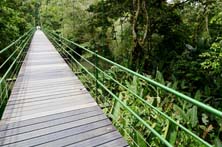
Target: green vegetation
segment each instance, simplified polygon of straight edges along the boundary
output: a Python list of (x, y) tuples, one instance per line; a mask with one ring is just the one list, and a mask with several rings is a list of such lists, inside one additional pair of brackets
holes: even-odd
[[(222, 111), (222, 8), (222, 0), (172, 0), (168, 2), (165, 0), (117, 0), (59, 0), (25, 1), (9, 0), (11, 1), (0, 1), (0, 35), (0, 48), (4, 47), (26, 31), (33, 25), (41, 25), (44, 29), (52, 30), (58, 34), (91, 50), (128, 68), (171, 88), (181, 92), (217, 109)], [(80, 48), (69, 42), (63, 43), (58, 40), (53, 40), (52, 34), (51, 39), (59, 49), (62, 47), (70, 52), (81, 63), (90, 71), (107, 87), (120, 99), (158, 132), (168, 141), (175, 146), (190, 146), (192, 147), (201, 146), (201, 144), (177, 126), (149, 107), (142, 101), (138, 100), (134, 93), (150, 104), (166, 114), (204, 140), (218, 147), (222, 147), (222, 120), (186, 101), (182, 100), (171, 94), (143, 80), (99, 59), (96, 61), (95, 56), (86, 52)], [(119, 130), (132, 146), (164, 146), (162, 142), (158, 139), (149, 131), (133, 116), (109, 93), (88, 76), (84, 70), (77, 65), (73, 60), (69, 60), (69, 65), (73, 68), (75, 72), (80, 72), (79, 77), (90, 91), (97, 101)], [(95, 68), (75, 53), (70, 51), (74, 48), (76, 52), (95, 64), (111, 77), (106, 76), (100, 71), (94, 72)], [(5, 60), (8, 54), (1, 54), (0, 59), (0, 64)], [(111, 80), (112, 78), (118, 81), (122, 86)], [(132, 91), (132, 93), (122, 87), (123, 85)], [(60, 52), (67, 57), (67, 52)]]
[[(163, 143), (168, 146), (174, 145), (177, 146), (211, 146), (210, 144), (219, 144), (216, 146), (220, 146), (219, 136), (221, 124), (221, 120), (222, 112), (213, 110), (206, 105), (196, 103), (200, 98), (199, 92), (196, 93), (194, 99), (185, 97), (177, 92), (173, 92), (172, 89), (177, 89), (178, 83), (177, 81), (169, 82), (165, 81), (161, 73), (159, 71), (154, 79), (160, 83), (153, 82), (147, 74), (143, 76), (105, 58), (91, 51), (56, 34), (46, 30), (48, 36), (57, 48), (62, 56), (70, 60), (66, 60), (70, 67), (78, 74), (80, 78), (107, 115), (110, 117), (115, 125), (132, 146), (163, 146)], [(82, 55), (78, 53), (75, 47), (82, 50)], [(163, 135), (157, 137), (158, 133)], [(80, 61), (76, 59), (81, 58)], [(216, 122), (211, 123), (212, 120)]]
[[(4, 62), (0, 64), (0, 68), (2, 73), (2, 75), (0, 78), (0, 119), (2, 115), (8, 99), (14, 84), (19, 71), (22, 64), (26, 54), (28, 48), (32, 38), (33, 33), (34, 35), (35, 30), (36, 29), (32, 28), (23, 35), (13, 42), (11, 44), (0, 51), (0, 54), (7, 53), (10, 53), (10, 55), (7, 58)], [(14, 50), (13, 51), (11, 54), (10, 52), (10, 50)], [(5, 67), (5, 72), (4, 70)]]
[(221, 37), (222, 31), (221, 29), (222, 23), (221, 19), (222, 3), (218, 0), (205, 1), (207, 0), (176, 1), (169, 3), (165, 1), (158, 1), (154, 0), (147, 2), (144, 0), (124, 0), (116, 1), (108, 0), (104, 1), (100, 0), (94, 0), (90, 1), (86, 0), (68, 1), (46, 0), (42, 2), (41, 11), (41, 22), (44, 27), (50, 30), (54, 30), (65, 37), (94, 51), (97, 50), (99, 54), (133, 70), (150, 75), (154, 77), (159, 70), (162, 73), (165, 80), (170, 81), (177, 80), (180, 86), (177, 89), (184, 92), (189, 95), (194, 96), (196, 92), (200, 93), (201, 101), (206, 102), (218, 108), (222, 108), (221, 79)]
[[(0, 50), (1, 50), (17, 39), (31, 28), (35, 26), (38, 22), (38, 11), (37, 6), (38, 8), (38, 4), (39, 3), (34, 0), (22, 0), (24, 1), (18, 0), (1, 0), (0, 3)], [(12, 53), (14, 49), (13, 48), (0, 55), (0, 64)], [(3, 72), (1, 71), (8, 68), (6, 67), (5, 69), (5, 67), (0, 71), (0, 76)], [(39, 5), (40, 7), (40, 2)]]
[(26, 32), (38, 24), (39, 15), (38, 12), (38, 7), (40, 7), (40, 3), (35, 0), (1, 0), (0, 3), (0, 116), (1, 116), (9, 94), (13, 86), (15, 79), (20, 67), (22, 62), (19, 61), (24, 59), (25, 54), (19, 54), (21, 50), (26, 49), (27, 45), (24, 46), (24, 44), (28, 44), (31, 38), (31, 34), (28, 35), (29, 39), (27, 41), (27, 34), (18, 40), (18, 38), (22, 36)]

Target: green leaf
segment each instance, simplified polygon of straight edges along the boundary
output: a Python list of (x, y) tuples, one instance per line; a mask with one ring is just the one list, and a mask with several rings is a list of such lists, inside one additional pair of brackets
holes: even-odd
[(215, 142), (215, 147), (222, 147), (222, 141), (217, 137), (214, 142)]
[[(121, 105), (118, 101), (118, 100), (115, 99), (114, 104), (112, 108), (112, 115), (114, 120), (118, 120), (119, 117), (121, 112), (120, 109), (121, 111)], [(120, 100), (122, 96), (122, 95), (120, 92)]]
[(208, 124), (209, 120), (208, 121), (208, 117), (204, 112), (202, 115), (202, 121), (206, 126)]
[(175, 144), (177, 137), (177, 131), (174, 131), (170, 133), (170, 141), (169, 139), (170, 144)]
[(116, 99), (113, 107), (112, 115), (113, 113), (113, 119), (116, 120), (117, 120), (120, 115), (120, 111), (121, 105)]
[(209, 87), (210, 86), (205, 86), (204, 89), (205, 94), (209, 96), (210, 94), (211, 96), (211, 91)]
[(194, 98), (199, 101), (201, 97), (201, 93), (200, 90), (198, 90), (195, 95)]
[(143, 136), (136, 130), (135, 132), (136, 136), (135, 134), (136, 139), (136, 143), (137, 143), (139, 147), (147, 147), (146, 141), (145, 140)]
[(178, 106), (175, 104), (174, 105), (174, 109), (178, 114), (181, 118), (182, 117), (183, 120), (189, 121), (189, 119), (185, 112), (183, 111), (185, 110), (183, 110)]
[(177, 125), (174, 124), (168, 121), (169, 122), (168, 131), (166, 138), (168, 141), (169, 139), (170, 144), (174, 145), (176, 143), (177, 135), (177, 127), (178, 129)]
[(164, 85), (165, 85), (165, 81), (161, 72), (159, 71), (157, 71), (156, 75), (155, 80)]
[(198, 123), (197, 110), (197, 106), (193, 106), (192, 108), (188, 110), (187, 114), (189, 118), (189, 122), (190, 121), (193, 128), (196, 127), (197, 123)]

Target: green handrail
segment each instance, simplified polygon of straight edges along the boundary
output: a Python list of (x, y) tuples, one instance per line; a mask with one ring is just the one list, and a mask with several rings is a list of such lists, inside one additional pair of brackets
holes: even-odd
[[(176, 125), (189, 134), (201, 142), (205, 145), (209, 147), (213, 146), (211, 145), (207, 142), (189, 130), (182, 125), (177, 122), (174, 120), (172, 118), (161, 111), (160, 110), (149, 103), (144, 99), (134, 92), (116, 80), (112, 77), (110, 76), (105, 72), (99, 68), (94, 64), (82, 56), (78, 53), (72, 48), (63, 42), (60, 42), (64, 45), (81, 58), (88, 63), (93, 67), (95, 68), (106, 76), (113, 81), (122, 87), (126, 90), (128, 91), (140, 100), (145, 104), (147, 105), (157, 112), (170, 121), (174, 124)], [(61, 41), (57, 38), (56, 37), (54, 41), (56, 41), (58, 45), (58, 40), (59, 41)]]
[[(22, 55), (25, 49), (29, 43), (35, 30), (34, 27), (27, 32), (16, 40), (16, 41), (12, 43), (8, 46), (2, 50), (1, 51), (0, 53), (2, 53), (7, 50), (14, 46), (15, 46), (16, 49), (12, 52), (10, 56), (0, 65), (0, 69), (11, 59), (16, 55), (15, 59), (13, 59), (13, 61), (10, 65), (9, 67), (0, 79), (0, 90), (3, 90), (1, 89), (2, 83), (5, 87), (2, 92), (5, 92), (7, 95), (3, 96), (3, 98), (1, 94), (0, 101), (1, 99), (0, 109), (4, 109), (3, 108), (2, 106), (5, 101), (6, 98), (8, 98), (8, 90), (10, 89), (8, 89), (11, 84), (7, 84), (7, 81), (5, 86), (4, 84), (4, 81), (10, 76), (16, 76), (17, 72), (17, 70), (20, 66), (19, 67), (20, 63), (17, 61), (22, 58)], [(11, 74), (12, 69), (16, 69), (12, 72)], [(18, 52), (18, 54), (15, 53)]]
[[(29, 41), (30, 40), (27, 40), (22, 47), (22, 48), (19, 53), (18, 55), (12, 63), (8, 69), (0, 80), (0, 84), (2, 82), (9, 73), (10, 71), (13, 67), (21, 55), (25, 47)], [(30, 39), (30, 38), (29, 37), (29, 39)]]
[[(78, 64), (78, 65), (82, 63), (80, 63), (68, 52), (63, 48), (64, 47), (59, 44), (65, 45), (64, 46), (77, 55), (81, 58), (88, 63), (97, 70), (102, 73), (110, 79), (122, 87), (126, 90), (128, 91), (135, 96), (144, 103), (160, 114), (171, 122), (179, 127), (186, 132), (192, 136), (204, 145), (210, 147), (212, 147), (212, 145), (207, 142), (189, 130), (185, 127), (174, 120), (166, 114), (161, 111), (157, 108), (150, 104), (145, 100), (141, 97), (136, 94), (136, 93), (129, 89), (125, 86), (110, 76), (105, 72), (103, 71), (94, 64), (82, 56), (78, 53), (71, 47), (62, 41), (61, 42), (61, 38), (65, 39), (65, 38), (58, 36), (50, 32), (49, 33), (50, 38), (52, 38), (55, 43), (61, 48)], [(117, 100), (119, 101), (120, 99), (119, 100), (115, 98), (119, 98), (114, 94), (109, 92), (112, 92), (107, 90), (110, 90), (104, 85), (94, 76), (93, 79), (95, 79), (97, 83), (101, 83), (99, 85), (109, 93)], [(89, 71), (82, 65), (80, 65), (82, 69), (83, 68), (89, 75)], [(68, 43), (76, 44), (66, 39)], [(93, 52), (96, 57), (101, 56), (97, 54)], [(154, 133), (158, 138), (160, 137)], [(163, 141), (164, 140), (161, 140), (165, 143), (167, 143)], [(217, 111), (221, 113), (221, 112), (217, 110)], [(125, 106), (124, 107), (128, 110)], [(80, 47), (80, 45), (77, 46)], [(57, 38), (59, 37), (60, 39)], [(86, 50), (88, 50), (87, 48)], [(203, 105), (205, 105), (204, 103)], [(216, 116), (218, 116), (217, 114)], [(152, 130), (151, 132), (153, 132)]]
[[(80, 65), (82, 69), (84, 69), (92, 78), (96, 80), (96, 84), (97, 83), (111, 95), (122, 104), (120, 99), (114, 94), (104, 85), (95, 77), (96, 76), (92, 77), (94, 75), (91, 73), (80, 63), (68, 52), (60, 45), (61, 43), (67, 48), (68, 48), (77, 55), (97, 70), (104, 74), (106, 76), (132, 94), (144, 103), (160, 114), (171, 122), (179, 127), (186, 132), (199, 141), (204, 145), (209, 147), (213, 146), (207, 142), (189, 130), (185, 127), (174, 120), (169, 116), (161, 111), (157, 108), (150, 104), (145, 100), (134, 92), (110, 76), (105, 72), (99, 68), (94, 64), (82, 56), (78, 53), (72, 48), (61, 40), (62, 39), (68, 43), (74, 44), (75, 45), (81, 48), (95, 56), (122, 69), (123, 70), (128, 72), (138, 77), (162, 89), (174, 94), (179, 97), (184, 99), (191, 103), (204, 109), (211, 113), (220, 118), (222, 118), (222, 112), (212, 107), (205, 104), (174, 90), (144, 76), (118, 64), (110, 60), (103, 57), (92, 51), (61, 36), (47, 30), (46, 31), (47, 33), (53, 40), (58, 45), (79, 65)], [(167, 141), (169, 143), (167, 140), (163, 140), (159, 137), (162, 137), (161, 135), (159, 136), (157, 132), (156, 133), (150, 130), (149, 126), (148, 129), (152, 132), (162, 141), (168, 146), (168, 145), (165, 141)], [(128, 108), (123, 105), (123, 106), (135, 116)], [(132, 111), (135, 113), (133, 110)], [(140, 119), (139, 120), (142, 122)], [(147, 127), (145, 124), (144, 125)]]
[(30, 30), (25, 33), (20, 37), (16, 40), (11, 43), (11, 44), (4, 48), (5, 49), (0, 50), (0, 54), (11, 48), (11, 47), (20, 41), (26, 36), (34, 30), (34, 28), (31, 28)]
[(98, 84), (104, 89), (123, 106), (135, 117), (145, 126), (156, 136), (168, 147), (173, 147), (169, 142), (154, 129), (145, 121), (137, 114), (128, 106), (123, 102), (111, 91), (103, 84), (90, 72), (80, 63), (67, 51), (61, 46), (60, 47), (77, 63), (82, 69), (83, 69), (94, 79), (95, 79)]
[[(22, 47), (19, 53), (15, 59), (6, 72), (0, 80), (0, 84), (4, 78), (5, 78), (12, 68), (20, 56), (22, 52), (27, 44), (32, 35), (29, 35), (28, 39), (29, 37), (28, 41), (27, 39), (24, 45)], [(11, 48), (12, 44), (15, 45), (13, 43), (11, 44), (7, 47), (5, 49), (9, 47), (10, 46)], [(29, 31), (28, 30), (29, 33), (33, 34), (34, 31), (32, 30), (34, 29), (30, 29), (33, 31), (32, 33)], [(22, 36), (22, 38), (28, 34), (26, 32), (25, 35)], [(21, 38), (21, 37), (17, 40), (15, 41), (18, 42)]]
[[(5, 65), (6, 65), (7, 62), (14, 56), (17, 51), (19, 51), (20, 47), (19, 45), (17, 48), (18, 49), (15, 49), (9, 57), (0, 65), (0, 69)], [(25, 42), (32, 34), (30, 33), (29, 34), (28, 33), (22, 41), (21, 44)]]
[(136, 76), (148, 82), (153, 85), (158, 87), (175, 95), (199, 107), (200, 107), (205, 110), (219, 117), (220, 118), (222, 118), (222, 112), (212, 107), (194, 99), (179, 92), (173, 89), (168, 87), (153, 80), (138, 73), (127, 68), (112, 61), (99, 55), (92, 51), (82, 46), (67, 39), (53, 32), (48, 32), (50, 31), (46, 30), (47, 32), (51, 33), (60, 38), (74, 45), (75, 45), (80, 48), (92, 54), (92, 55), (96, 55), (97, 57), (101, 59), (126, 71), (131, 74)]

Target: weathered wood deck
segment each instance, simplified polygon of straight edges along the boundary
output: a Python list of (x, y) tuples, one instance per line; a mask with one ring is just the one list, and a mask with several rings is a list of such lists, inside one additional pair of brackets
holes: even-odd
[(126, 142), (119, 133), (112, 125), (110, 121), (103, 113), (94, 100), (65, 62), (46, 37), (41, 31), (37, 31), (34, 36), (27, 54), (16, 81), (1, 121), (0, 122), (0, 146), (26, 147), (27, 146), (42, 146), (46, 147), (69, 146), (85, 147), (90, 146), (109, 146), (113, 147), (128, 146)]

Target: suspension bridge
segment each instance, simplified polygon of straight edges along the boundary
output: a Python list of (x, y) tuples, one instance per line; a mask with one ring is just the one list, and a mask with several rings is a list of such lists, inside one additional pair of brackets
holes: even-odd
[[(0, 80), (0, 92), (2, 117), (0, 123), (0, 146), (48, 146), (114, 146), (123, 147), (131, 145), (134, 146), (150, 146), (145, 137), (141, 132), (145, 130), (153, 134), (153, 137), (157, 138), (163, 146), (173, 146), (169, 139), (159, 132), (141, 116), (117, 95), (113, 93), (111, 89), (107, 88), (97, 75), (102, 72), (104, 77), (108, 77), (113, 82), (120, 86), (145, 105), (176, 126), (181, 131), (185, 132), (201, 145), (206, 146), (213, 146), (213, 145), (178, 122), (162, 111), (151, 104), (146, 100), (120, 82), (109, 75), (99, 68), (98, 64), (98, 60), (102, 60), (159, 88), (191, 104), (197, 108), (206, 112), (210, 115), (220, 119), (222, 118), (222, 112), (192, 98), (174, 90), (112, 61), (101, 56), (96, 53), (57, 34), (47, 30), (43, 31), (32, 29), (26, 33), (7, 47), (0, 51), (0, 55), (9, 50), (12, 52), (0, 67), (1, 71), (10, 61), (12, 61), (4, 73)], [(128, 126), (117, 131), (113, 124), (116, 124), (114, 119), (109, 119), (104, 113), (98, 104), (72, 70), (72, 63), (78, 65), (90, 78), (95, 80), (95, 87), (97, 92), (98, 87), (103, 88), (121, 107), (118, 111), (124, 109), (137, 120), (136, 123), (141, 125), (143, 129), (138, 129), (135, 122)], [(73, 49), (72, 46), (78, 47), (92, 55), (95, 59), (94, 64)], [(74, 56), (78, 56), (93, 67), (95, 72), (91, 72)], [(118, 116), (117, 120), (124, 119), (124, 116)], [(125, 130), (129, 129), (134, 130), (131, 134)]]

